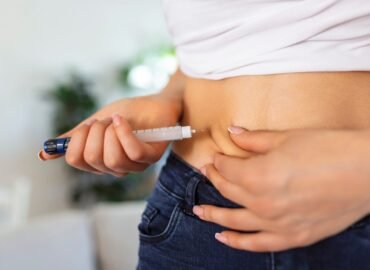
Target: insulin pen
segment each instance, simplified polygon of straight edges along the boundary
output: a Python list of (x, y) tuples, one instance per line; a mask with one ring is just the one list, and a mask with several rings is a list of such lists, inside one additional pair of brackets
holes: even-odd
[[(138, 130), (132, 131), (141, 141), (146, 142), (171, 141), (174, 140), (181, 140), (187, 138), (191, 138), (193, 133), (197, 132), (189, 126), (172, 126), (170, 127), (156, 128), (152, 129)], [(59, 138), (51, 139), (47, 140), (44, 144), (44, 150), (47, 154), (51, 155), (60, 154), (64, 154), (68, 147), (70, 140), (70, 136), (65, 138)]]

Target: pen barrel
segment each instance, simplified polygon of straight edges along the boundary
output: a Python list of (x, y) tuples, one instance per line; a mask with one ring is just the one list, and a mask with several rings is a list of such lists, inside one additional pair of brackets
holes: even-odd
[[(133, 132), (138, 139), (144, 142), (172, 141), (177, 140), (181, 140), (187, 138), (192, 138), (192, 130), (190, 126), (171, 126), (173, 127), (158, 128), (141, 130), (137, 130), (133, 131)], [(44, 151), (50, 155), (61, 154), (65, 153), (71, 138), (67, 137), (68, 138), (61, 138), (51, 139), (47, 140), (44, 144)]]
[(180, 140), (186, 138), (191, 138), (192, 136), (191, 126), (174, 126), (173, 127), (159, 128), (141, 130), (137, 130), (133, 132), (140, 140), (146, 142), (150, 142), (167, 141)]

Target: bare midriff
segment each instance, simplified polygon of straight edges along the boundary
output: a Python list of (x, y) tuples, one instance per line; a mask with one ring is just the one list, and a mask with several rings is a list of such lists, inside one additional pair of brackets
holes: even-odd
[(173, 151), (192, 166), (198, 169), (204, 165), (211, 162), (216, 152), (242, 157), (247, 156), (247, 152), (236, 145), (230, 138), (227, 128), (232, 125), (243, 127), (249, 130), (284, 130), (306, 128), (353, 128), (358, 129), (370, 127), (370, 72), (334, 72), (330, 73), (296, 73), (272, 75), (235, 77), (217, 81), (191, 78), (187, 78), (186, 86), (183, 99), (183, 116), (180, 122), (183, 125), (191, 125), (195, 130), (204, 130), (195, 134), (193, 138), (174, 142), (171, 147)]

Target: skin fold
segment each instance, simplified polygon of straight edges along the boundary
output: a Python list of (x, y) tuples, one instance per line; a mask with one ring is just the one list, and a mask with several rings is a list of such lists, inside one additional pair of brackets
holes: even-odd
[(285, 130), (303, 128), (370, 128), (370, 73), (364, 72), (351, 72), (347, 73), (300, 73), (259, 76), (246, 76), (231, 78), (220, 81), (213, 81), (187, 78), (183, 98), (183, 115), (181, 121), (182, 125), (190, 125), (196, 129), (207, 130), (190, 140), (176, 141), (173, 145), (173, 150), (186, 161), (198, 169), (212, 160), (214, 153), (221, 153), (234, 156), (248, 156), (248, 152), (239, 147), (230, 139), (227, 128), (233, 125), (242, 127), (249, 130)]
[[(277, 251), (309, 245), (342, 231), (358, 220), (370, 213), (370, 130), (299, 130), (279, 132), (263, 131), (250, 132), (237, 128), (231, 128), (230, 138), (240, 147), (252, 153), (249, 158), (233, 157), (215, 153), (213, 162), (202, 167), (201, 172), (207, 176), (219, 192), (225, 197), (242, 206), (238, 209), (230, 209), (207, 205), (195, 206), (193, 212), (203, 220), (216, 223), (239, 232), (229, 230), (215, 235), (216, 239), (230, 247), (258, 252)], [(342, 152), (345, 145), (345, 154)], [(250, 233), (240, 233), (245, 231)]]
[[(72, 136), (65, 158), (67, 163), (76, 168), (98, 174), (107, 173), (117, 176), (143, 170), (162, 156), (169, 142), (147, 143), (139, 141), (131, 134), (131, 130), (169, 126), (179, 123), (200, 130), (192, 139), (173, 142), (172, 147), (174, 152), (194, 167), (200, 169), (206, 167), (206, 176), (216, 183), (231, 182), (241, 179), (226, 197), (245, 206), (257, 199), (252, 210), (243, 209), (233, 218), (245, 223), (226, 223), (230, 229), (261, 230), (262, 233), (246, 235), (228, 231), (217, 235), (217, 239), (234, 248), (256, 250), (281, 250), (296, 246), (306, 245), (337, 233), (369, 212), (369, 178), (363, 164), (370, 160), (364, 153), (368, 153), (370, 141), (365, 131), (370, 128), (370, 72), (300, 73), (254, 76), (244, 76), (215, 81), (191, 78), (177, 71), (163, 90), (155, 95), (119, 100), (102, 108), (73, 129), (59, 136)], [(206, 213), (214, 213), (210, 209), (225, 211), (207, 206), (199, 216), (205, 220), (222, 224), (230, 218), (228, 212), (223, 212), (224, 219), (217, 219)], [(227, 129), (234, 126), (248, 130), (248, 134), (256, 132), (256, 136), (243, 136), (243, 140), (235, 140)], [(249, 166), (235, 166), (226, 159), (242, 161), (246, 164), (259, 162), (254, 172), (256, 177), (249, 178)], [(252, 179), (256, 190), (268, 191), (265, 196), (259, 197), (245, 186), (244, 180)], [(231, 169), (219, 168), (216, 157), (221, 155), (235, 172), (234, 176), (227, 173)], [(284, 245), (287, 235), (284, 225), (296, 232), (293, 238)], [(40, 156), (44, 161), (61, 157), (50, 156), (41, 150)], [(258, 217), (255, 228), (242, 227)], [(270, 137), (257, 131), (278, 132)], [(259, 147), (261, 139), (271, 147)], [(352, 180), (350, 186), (339, 173)], [(243, 193), (249, 201), (239, 201)], [(263, 212), (276, 206), (276, 212)], [(224, 186), (216, 184), (222, 194)], [(277, 224), (278, 229), (271, 232), (271, 227)], [(271, 146), (269, 141), (276, 142), (277, 147)]]

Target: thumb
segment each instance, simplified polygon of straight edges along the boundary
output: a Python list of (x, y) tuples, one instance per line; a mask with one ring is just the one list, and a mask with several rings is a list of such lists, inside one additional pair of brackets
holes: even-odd
[(286, 137), (286, 132), (282, 131), (249, 131), (241, 127), (232, 126), (228, 128), (230, 136), (234, 143), (235, 143), (240, 147), (245, 150), (254, 152), (259, 153), (267, 153), (273, 149), (277, 146), (281, 144)]

